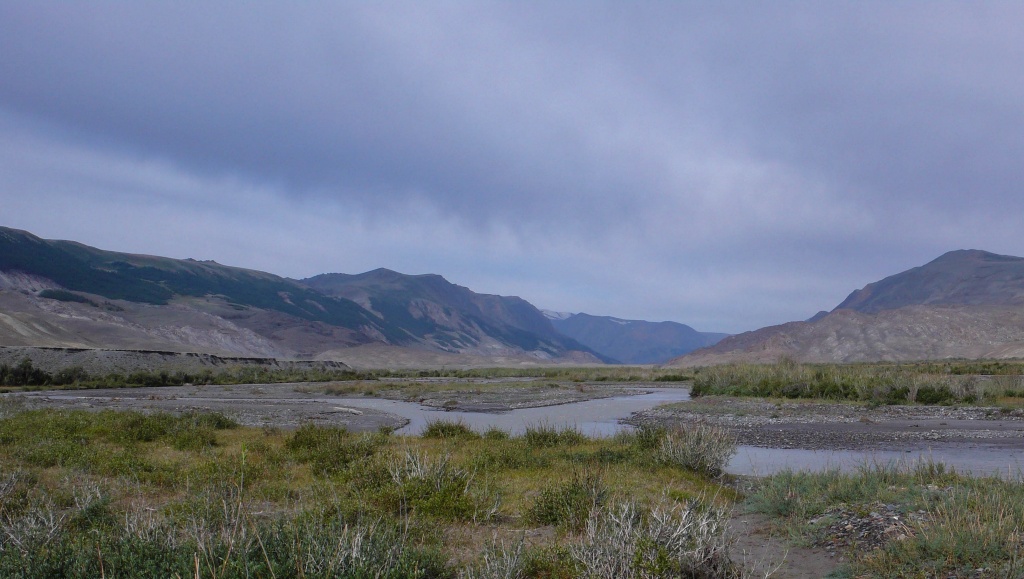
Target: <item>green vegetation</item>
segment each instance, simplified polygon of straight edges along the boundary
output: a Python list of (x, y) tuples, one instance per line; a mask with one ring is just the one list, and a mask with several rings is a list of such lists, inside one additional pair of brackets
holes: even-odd
[[(183, 415), (41, 410), (25, 411), (5, 406), (0, 414), (0, 576), (23, 577), (176, 576), (253, 577), (596, 577), (615, 564), (621, 577), (675, 577), (699, 564), (692, 554), (710, 553), (690, 576), (739, 577), (741, 572), (724, 553), (724, 527), (715, 524), (694, 535), (691, 522), (727, 509), (734, 496), (716, 480), (658, 459), (640, 435), (624, 434), (612, 439), (590, 439), (574, 431), (535, 425), (533, 438), (493, 430), (481, 435), (452, 422), (432, 424), (436, 437), (399, 437), (386, 433), (356, 434), (340, 429), (306, 425), (292, 432), (241, 427), (219, 415)], [(543, 545), (525, 545), (522, 530), (546, 527), (551, 538)], [(628, 547), (626, 559), (616, 560), (607, 547), (613, 539)]]
[(26, 358), (15, 365), (0, 364), (0, 385), (16, 387), (54, 387), (71, 389), (178, 386), (189, 384), (215, 385), (262, 383), (318, 382), (364, 380), (376, 380), (381, 373), (323, 369), (286, 370), (265, 368), (257, 365), (239, 365), (220, 369), (216, 372), (210, 369), (193, 372), (164, 370), (138, 371), (127, 374), (113, 373), (100, 375), (90, 374), (80, 367), (71, 367), (53, 372), (48, 372), (34, 366), (30, 359)]
[(735, 454), (737, 443), (733, 436), (720, 428), (702, 422), (685, 428), (679, 428), (666, 433), (662, 436), (655, 456), (657, 461), (667, 465), (676, 466), (709, 476), (718, 476), (722, 473), (730, 458)]
[(481, 435), (474, 431), (462, 421), (434, 420), (427, 424), (421, 436), (424, 438), (447, 439), (460, 439), (469, 440), (480, 438)]
[[(675, 371), (640, 367), (544, 367), (516, 369), (430, 370), (374, 370), (362, 371), (322, 369), (280, 369), (263, 367), (257, 364), (239, 365), (196, 371), (164, 370), (138, 371), (130, 373), (91, 374), (80, 367), (73, 367), (51, 372), (35, 367), (30, 359), (26, 358), (15, 365), (0, 364), (0, 386), (23, 387), (98, 388), (156, 386), (178, 386), (188, 384), (214, 385), (305, 382), (314, 383), (339, 382), (325, 387), (322, 391), (335, 395), (361, 395), (378, 388), (393, 388), (428, 391), (451, 387), (450, 385), (422, 382), (394, 382), (394, 380), (414, 380), (424, 378), (449, 378), (457, 380), (480, 378), (532, 378), (580, 383), (587, 382), (630, 382), (679, 381), (686, 378)], [(487, 384), (472, 384), (473, 389), (487, 388)], [(507, 388), (509, 383), (500, 383), (494, 387)], [(362, 382), (375, 382), (372, 386)]]
[(832, 471), (822, 473), (784, 472), (762, 480), (759, 489), (746, 501), (749, 509), (779, 518), (777, 525), (789, 534), (811, 543), (822, 538), (828, 527), (836, 522), (838, 510), (868, 514), (880, 504), (895, 506), (904, 527), (903, 539), (893, 537), (877, 549), (849, 557), (848, 576), (865, 577), (1020, 577), (1024, 571), (1022, 548), (1024, 525), (1024, 481), (989, 477), (975, 478), (961, 475), (939, 463), (921, 462), (913, 464), (869, 464), (850, 474)]
[[(695, 397), (707, 395), (749, 396), (775, 398), (811, 398), (859, 401), (875, 404), (903, 404), (907, 403), (938, 404), (996, 402), (1003, 397), (1024, 396), (1020, 376), (1024, 365), (1011, 365), (998, 362), (943, 366), (938, 364), (799, 364), (787, 359), (775, 364), (736, 364), (696, 369), (691, 395)], [(959, 374), (950, 370), (966, 367), (978, 370), (992, 369), (992, 375)], [(1014, 368), (1018, 374), (1009, 373)], [(948, 372), (935, 373), (944, 369)]]
[[(176, 296), (204, 297), (217, 296), (238, 307), (253, 307), (276, 311), (303, 319), (352, 328), (367, 325), (376, 328), (395, 343), (400, 343), (408, 337), (392, 323), (373, 317), (357, 304), (349, 300), (330, 297), (278, 276), (212, 263), (109, 252), (70, 242), (44, 240), (5, 228), (0, 234), (0, 271), (17, 270), (45, 277), (69, 290), (102, 296), (108, 299), (160, 305), (165, 305)], [(86, 299), (64, 290), (45, 290), (43, 297), (76, 301)]]
[(95, 302), (85, 297), (70, 291), (55, 289), (47, 289), (42, 291), (37, 294), (41, 297), (61, 301), (88, 304), (94, 306), (99, 306)]

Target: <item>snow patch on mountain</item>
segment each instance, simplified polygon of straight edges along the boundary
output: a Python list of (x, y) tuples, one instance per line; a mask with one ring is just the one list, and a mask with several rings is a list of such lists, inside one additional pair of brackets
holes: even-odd
[(558, 312), (550, 310), (543, 309), (540, 310), (543, 315), (549, 319), (554, 320), (564, 320), (569, 318), (575, 315), (574, 313), (564, 312)]

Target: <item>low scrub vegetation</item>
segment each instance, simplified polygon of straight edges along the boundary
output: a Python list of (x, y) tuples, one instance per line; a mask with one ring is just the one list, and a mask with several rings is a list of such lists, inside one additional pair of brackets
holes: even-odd
[(421, 436), (424, 438), (449, 439), (473, 439), (480, 438), (481, 435), (472, 430), (468, 425), (461, 421), (439, 420), (434, 420), (427, 424)]
[(729, 541), (725, 533), (729, 515), (727, 510), (719, 506), (710, 506), (708, 501), (692, 501), (685, 503), (659, 504), (647, 509), (628, 499), (606, 509), (594, 509), (591, 513), (582, 540), (571, 547), (572, 556), (582, 569), (582, 576), (597, 578), (726, 577), (743, 577), (742, 569), (730, 558)]
[[(728, 547), (714, 525), (692, 534), (690, 524), (729, 507), (734, 495), (705, 472), (659, 458), (659, 446), (671, 433), (628, 434), (608, 439), (590, 439), (574, 429), (533, 424), (523, 436), (495, 430), (480, 434), (456, 422), (435, 422), (430, 437), (400, 437), (385, 432), (355, 433), (309, 424), (292, 431), (242, 427), (218, 414), (146, 414), (130, 412), (43, 411), (6, 408), (0, 416), (0, 577), (432, 577), (598, 577), (609, 564), (629, 570), (620, 577), (735, 576), (728, 566)], [(523, 542), (524, 528), (551, 537), (542, 544)], [(605, 548), (612, 539), (624, 546), (619, 561)]]
[(821, 541), (839, 510), (868, 513), (887, 504), (898, 512), (897, 521), (904, 532), (883, 542), (882, 547), (854, 555), (850, 545), (848, 575), (859, 577), (1019, 577), (1024, 575), (1024, 557), (1021, 553), (1024, 528), (1024, 481), (1020, 478), (970, 477), (959, 474), (941, 464), (926, 461), (906, 464), (869, 464), (852, 473), (833, 471), (820, 473), (784, 472), (765, 479), (747, 501), (747, 508), (780, 518), (779, 526), (809, 542)]
[(185, 384), (212, 385), (307, 382), (314, 383), (341, 382), (328, 387), (327, 392), (336, 395), (365, 394), (374, 390), (374, 386), (431, 389), (428, 383), (407, 383), (367, 385), (363, 382), (379, 383), (383, 381), (446, 378), (458, 380), (469, 380), (477, 378), (535, 378), (539, 381), (582, 382), (676, 382), (689, 380), (691, 376), (672, 369), (620, 366), (610, 366), (587, 368), (561, 367), (544, 367), (520, 369), (497, 368), (470, 370), (374, 370), (362, 371), (319, 369), (279, 369), (262, 367), (257, 365), (238, 365), (216, 369), (189, 371), (162, 369), (142, 370), (126, 373), (93, 374), (78, 366), (51, 371), (36, 367), (28, 357), (15, 364), (0, 364), (0, 386), (26, 388), (52, 387), (57, 388), (95, 388), (180, 386)]
[(728, 462), (736, 452), (737, 443), (735, 437), (725, 429), (704, 423), (697, 423), (667, 432), (662, 436), (655, 455), (657, 461), (665, 465), (676, 466), (712, 477), (722, 474)]
[[(800, 364), (787, 359), (775, 364), (737, 364), (703, 368), (696, 371), (692, 391), (693, 396), (714, 395), (749, 396), (780, 398), (811, 398), (858, 401), (876, 404), (903, 404), (907, 403), (938, 404), (993, 402), (1004, 396), (1024, 396), (1020, 375), (1006, 373), (1011, 369), (1022, 370), (1022, 366), (997, 366), (1001, 373), (983, 376), (954, 373), (947, 367), (943, 373), (935, 373), (942, 367), (932, 364), (886, 365), (864, 365)], [(986, 368), (979, 364), (978, 369)]]

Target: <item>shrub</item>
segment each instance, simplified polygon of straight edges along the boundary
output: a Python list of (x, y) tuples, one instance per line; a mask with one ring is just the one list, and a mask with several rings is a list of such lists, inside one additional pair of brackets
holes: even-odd
[(588, 519), (582, 542), (570, 546), (572, 556), (581, 568), (583, 577), (651, 578), (672, 577), (731, 578), (740, 576), (740, 571), (730, 558), (726, 529), (729, 514), (725, 509), (706, 505), (699, 501), (691, 501), (686, 504), (660, 505), (648, 511), (639, 507), (634, 502), (628, 501), (610, 509), (595, 509)]
[(507, 545), (503, 542), (490, 541), (480, 561), (473, 565), (467, 567), (460, 572), (459, 579), (522, 579), (526, 577), (526, 560), (524, 552), (524, 541), (520, 540), (513, 545)]
[(636, 428), (634, 433), (633, 444), (639, 451), (652, 451), (660, 447), (661, 443), (667, 434), (667, 429), (662, 426), (645, 424)]
[(510, 437), (508, 431), (492, 426), (487, 429), (483, 434), (483, 438), (487, 440), (493, 441), (508, 440)]
[(472, 430), (468, 425), (461, 421), (441, 420), (435, 420), (427, 423), (422, 435), (423, 438), (445, 439), (457, 439), (466, 440), (479, 439), (480, 435)]
[(285, 441), (285, 448), (289, 451), (301, 462), (310, 463), (313, 472), (320, 475), (328, 476), (346, 469), (355, 461), (372, 457), (380, 446), (380, 436), (365, 435), (353, 436), (343, 427), (327, 427), (305, 424), (298, 429)]
[(935, 387), (929, 386), (923, 386), (918, 389), (916, 397), (916, 401), (922, 404), (943, 404), (952, 401), (954, 398), (953, 394), (948, 387), (942, 386)]
[(656, 454), (656, 460), (663, 464), (680, 467), (709, 476), (717, 476), (722, 473), (729, 460), (737, 451), (736, 439), (725, 429), (704, 423), (697, 423), (685, 428), (681, 428), (667, 434), (662, 438)]
[(422, 452), (407, 451), (402, 458), (393, 460), (387, 467), (391, 478), (390, 484), (381, 489), (378, 496), (384, 507), (398, 514), (407, 514), (411, 511), (445, 520), (463, 520), (488, 519), (497, 511), (498, 499), (475, 489), (473, 472), (453, 465), (449, 455), (433, 458)]
[(566, 427), (560, 430), (551, 424), (543, 423), (538, 424), (530, 425), (526, 427), (523, 437), (528, 447), (533, 448), (548, 448), (560, 446), (572, 446), (584, 443), (587, 439), (576, 427)]
[(591, 511), (603, 505), (608, 495), (608, 490), (600, 473), (594, 470), (587, 469), (583, 470), (575, 470), (571, 479), (560, 484), (543, 488), (526, 515), (527, 520), (533, 523), (545, 525), (554, 525), (575, 531), (581, 531)]

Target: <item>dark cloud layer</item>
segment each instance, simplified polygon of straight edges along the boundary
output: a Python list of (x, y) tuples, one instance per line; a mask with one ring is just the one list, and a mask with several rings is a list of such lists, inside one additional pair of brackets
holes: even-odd
[[(871, 2), (596, 2), (125, 3), (0, 2), (0, 190), (9, 224), (46, 234), (170, 253), (193, 253), (291, 275), (382, 266), (439, 273), (484, 292), (519, 293), (541, 306), (631, 317), (677, 319), (705, 329), (735, 331), (802, 317), (836, 304), (853, 288), (960, 247), (1024, 254), (1019, 233), (1024, 145), (1024, 10), (1019, 3)], [(126, 220), (162, 220), (157, 229), (123, 227)]]

